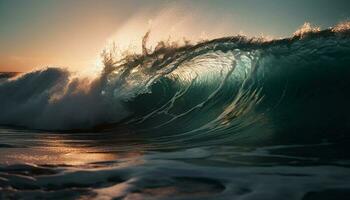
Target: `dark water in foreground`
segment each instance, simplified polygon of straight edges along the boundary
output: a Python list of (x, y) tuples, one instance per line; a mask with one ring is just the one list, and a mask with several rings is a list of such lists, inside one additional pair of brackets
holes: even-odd
[(308, 200), (332, 199), (343, 200), (348, 199), (350, 192), (350, 165), (348, 143), (322, 143), (303, 145), (281, 145), (256, 147), (232, 146), (212, 146), (164, 151), (155, 151), (147, 144), (140, 142), (141, 137), (123, 141), (107, 134), (102, 137), (93, 133), (52, 133), (1, 128), (0, 133), (0, 199), (82, 199), (86, 198), (107, 199), (303, 199)]
[(221, 199), (253, 200), (257, 199), (298, 200), (344, 200), (350, 197), (350, 78), (350, 23), (345, 23), (323, 31), (310, 30), (285, 39), (265, 41), (237, 36), (205, 41), (192, 45), (177, 46), (161, 43), (151, 53), (143, 44), (143, 53), (139, 55), (132, 54), (118, 60), (112, 53), (104, 53), (104, 71), (94, 80), (75, 78), (63, 69), (49, 68), (20, 75), (3, 74), (0, 78), (0, 124), (5, 126), (0, 127), (0, 199)]

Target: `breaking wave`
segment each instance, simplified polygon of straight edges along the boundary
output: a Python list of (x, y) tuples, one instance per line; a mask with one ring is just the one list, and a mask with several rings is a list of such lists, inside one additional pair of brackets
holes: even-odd
[(68, 71), (58, 68), (49, 68), (24, 74), (17, 77), (0, 81), (0, 124), (19, 126), (37, 129), (58, 130), (86, 129), (112, 132), (126, 127), (129, 131), (152, 136), (153, 140), (159, 144), (168, 145), (176, 143), (187, 144), (210, 144), (236, 141), (241, 142), (285, 140), (319, 141), (337, 140), (348, 137), (347, 133), (350, 129), (350, 94), (348, 88), (350, 88), (350, 40), (349, 23), (344, 23), (323, 31), (306, 24), (290, 38), (266, 41), (260, 38), (249, 38), (241, 36), (227, 37), (191, 44), (178, 45), (162, 42), (152, 51), (146, 47), (148, 33), (143, 37), (143, 54), (129, 54), (119, 60), (115, 57), (112, 50), (103, 53), (104, 69), (100, 76), (93, 80), (72, 77)]

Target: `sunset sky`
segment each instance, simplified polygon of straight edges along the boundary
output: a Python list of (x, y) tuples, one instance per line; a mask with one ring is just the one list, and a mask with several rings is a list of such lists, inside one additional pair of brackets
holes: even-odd
[(295, 0), (291, 1), (271, 0), (212, 0), (191, 1), (149, 0), (142, 1), (84, 0), (0, 0), (0, 71), (16, 71), (23, 72), (48, 66), (55, 66), (66, 67), (73, 71), (80, 71), (96, 67), (100, 52), (109, 42), (114, 41), (123, 48), (141, 43), (141, 38), (147, 30), (151, 28), (151, 45), (162, 39), (166, 39), (170, 36), (174, 39), (180, 39), (184, 37), (194, 40), (231, 35), (243, 33), (249, 36), (258, 36), (262, 34), (266, 36), (277, 37), (287, 37), (306, 21), (324, 28), (331, 26), (340, 21), (347, 20), (350, 13), (350, 1), (346, 0), (333, 1), (325, 0), (316, 1)]

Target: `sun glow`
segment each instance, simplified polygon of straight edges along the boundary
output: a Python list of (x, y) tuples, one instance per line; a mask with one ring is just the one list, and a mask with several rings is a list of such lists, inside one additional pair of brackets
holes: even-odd
[[(210, 23), (206, 23), (201, 20), (201, 14), (194, 11), (190, 13), (185, 11), (186, 9), (178, 5), (174, 5), (155, 13), (148, 11), (139, 12), (131, 17), (107, 39), (107, 47), (114, 43), (122, 51), (127, 51), (135, 53), (142, 53), (142, 37), (150, 30), (150, 36), (147, 41), (147, 48), (154, 49), (160, 41), (165, 41), (170, 43), (175, 42), (179, 44), (183, 44), (189, 41), (195, 43), (203, 40), (230, 35), (233, 31), (228, 29), (229, 26), (224, 22), (218, 22), (214, 24)], [(205, 32), (208, 30), (209, 26), (212, 31), (209, 33)]]

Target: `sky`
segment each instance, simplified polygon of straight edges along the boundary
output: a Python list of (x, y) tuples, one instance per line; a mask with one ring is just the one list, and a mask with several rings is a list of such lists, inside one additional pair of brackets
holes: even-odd
[(47, 67), (63, 67), (73, 71), (81, 72), (85, 71), (93, 72), (100, 67), (99, 61), (101, 51), (112, 42), (122, 49), (132, 48), (139, 51), (142, 36), (151, 29), (150, 45), (154, 46), (157, 41), (170, 38), (174, 40), (189, 39), (193, 41), (240, 34), (251, 36), (288, 37), (305, 22), (309, 22), (323, 28), (329, 27), (350, 18), (350, 0), (344, 0), (244, 0), (109, 0), (0, 0), (0, 71), (8, 71), (25, 72)]

